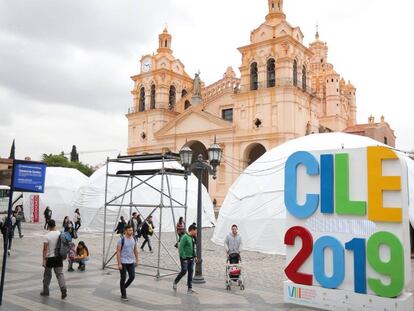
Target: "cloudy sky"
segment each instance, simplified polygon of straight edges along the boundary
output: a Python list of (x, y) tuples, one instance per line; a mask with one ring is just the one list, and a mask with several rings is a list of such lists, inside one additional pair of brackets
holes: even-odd
[[(73, 144), (77, 145), (81, 161), (96, 165), (109, 156), (125, 153), (127, 145), (127, 121), (124, 114), (132, 104), (130, 76), (138, 73), (140, 56), (157, 50), (157, 37), (166, 23), (173, 36), (174, 55), (185, 64), (190, 76), (200, 69), (204, 82), (211, 83), (220, 78), (229, 64), (238, 72), (241, 59), (237, 47), (248, 44), (250, 31), (262, 23), (267, 12), (267, 0), (83, 0), (0, 0), (0, 156), (8, 156), (12, 139), (16, 139), (18, 158), (29, 156), (38, 160), (43, 153), (69, 152)], [(285, 10), (289, 23), (302, 28), (306, 44), (313, 40), (317, 22), (322, 40), (329, 43), (329, 60), (346, 80), (350, 80), (358, 89), (358, 121), (365, 123), (371, 113), (377, 118), (384, 115), (396, 132), (398, 148), (414, 149), (413, 100), (411, 96), (414, 82), (414, 43), (412, 38), (414, 2), (405, 0), (285, 0)]]

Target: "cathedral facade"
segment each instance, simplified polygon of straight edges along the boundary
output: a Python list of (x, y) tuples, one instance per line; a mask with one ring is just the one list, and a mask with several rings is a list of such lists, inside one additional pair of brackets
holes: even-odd
[(128, 154), (154, 153), (167, 151), (178, 152), (186, 143), (193, 151), (194, 156), (201, 154), (207, 159), (207, 148), (217, 139), (223, 150), (223, 159), (218, 171), (216, 180), (205, 179), (203, 183), (208, 186), (211, 197), (220, 206), (230, 186), (245, 168), (267, 151), (286, 141), (313, 133), (343, 131), (356, 126), (356, 89), (350, 82), (346, 82), (328, 61), (328, 46), (316, 34), (315, 39), (308, 47), (303, 44), (304, 36), (300, 29), (289, 24), (283, 10), (283, 0), (268, 0), (268, 13), (263, 24), (251, 32), (249, 45), (238, 48), (241, 54), (240, 76), (230, 66), (225, 72), (222, 79), (210, 85), (201, 84), (201, 94), (193, 92), (195, 81), (186, 72), (183, 63), (172, 54), (172, 37), (166, 28), (159, 36), (159, 47), (156, 53), (143, 56), (141, 60), (141, 72), (133, 78), (133, 105), (128, 112)]

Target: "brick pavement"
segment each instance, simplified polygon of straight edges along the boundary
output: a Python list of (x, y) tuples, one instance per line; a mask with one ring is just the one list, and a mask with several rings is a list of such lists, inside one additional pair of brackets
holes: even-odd
[[(210, 241), (212, 229), (205, 230), (203, 238), (204, 246), (204, 274), (208, 283), (201, 285), (194, 285), (198, 295), (186, 295), (185, 280), (180, 283), (177, 293), (172, 292), (172, 276), (159, 279), (138, 274), (135, 281), (128, 291), (129, 302), (121, 302), (119, 291), (119, 272), (110, 269), (102, 270), (102, 234), (80, 233), (80, 239), (85, 241), (91, 251), (91, 259), (88, 263), (86, 272), (65, 273), (68, 290), (68, 299), (61, 301), (56, 279), (52, 278), (51, 296), (46, 298), (39, 295), (42, 288), (42, 278), (41, 255), (43, 230), (40, 225), (24, 224), (24, 239), (14, 239), (12, 253), (8, 261), (4, 301), (0, 310), (24, 311), (29, 310), (55, 311), (59, 310), (84, 311), (100, 310), (105, 311), (128, 310), (201, 310), (205, 311), (222, 310), (310, 310), (283, 303), (283, 294), (282, 289), (284, 257), (244, 251), (243, 258), (244, 274), (246, 282), (246, 291), (237, 289), (227, 292), (224, 286), (224, 250)], [(141, 254), (141, 263), (146, 264), (155, 264), (157, 246), (156, 239), (153, 239), (155, 253), (151, 254), (147, 250)], [(176, 254), (173, 234), (163, 234), (163, 242), (172, 254)], [(169, 268), (177, 268), (163, 248), (162, 255), (162, 265)], [(155, 272), (140, 266), (137, 271)]]

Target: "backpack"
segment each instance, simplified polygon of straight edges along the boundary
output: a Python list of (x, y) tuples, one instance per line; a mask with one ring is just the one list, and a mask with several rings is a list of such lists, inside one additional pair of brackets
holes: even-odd
[(71, 249), (72, 239), (72, 237), (69, 232), (64, 232), (59, 235), (59, 236), (55, 250), (55, 256), (65, 260), (67, 257)]

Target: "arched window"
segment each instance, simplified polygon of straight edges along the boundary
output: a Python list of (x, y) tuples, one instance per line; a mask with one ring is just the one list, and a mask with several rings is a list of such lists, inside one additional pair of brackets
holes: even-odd
[(305, 92), (307, 88), (307, 81), (306, 68), (307, 67), (303, 66), (302, 71), (302, 88)]
[(145, 111), (145, 88), (143, 87), (142, 86), (140, 90), (139, 105), (139, 110), (140, 112)]
[(298, 61), (294, 60), (293, 67), (293, 85), (296, 86), (297, 86), (298, 82), (297, 84), (298, 81), (297, 76), (297, 62)]
[(154, 84), (152, 84), (151, 87), (151, 96), (150, 105), (150, 109), (156, 109), (156, 101), (155, 103), (156, 97), (156, 89)]
[(166, 39), (165, 41), (165, 48), (169, 47), (168, 46), (168, 43)]
[(267, 87), (274, 87), (276, 83), (276, 79), (275, 64), (275, 59), (272, 58), (268, 60), (267, 65)]
[(176, 102), (176, 89), (174, 85), (172, 85), (170, 86), (169, 97), (169, 108), (170, 110), (174, 110)]
[(250, 67), (251, 83), (251, 90), (257, 90), (258, 88), (258, 70), (257, 63), (255, 62), (253, 63), (252, 63)]
[(189, 100), (186, 100), (185, 103), (185, 107), (184, 105), (185, 110), (186, 110), (191, 107), (191, 104)]
[(184, 90), (183, 88), (181, 96), (182, 98), (186, 96), (187, 96), (188, 93), (185, 88)]

